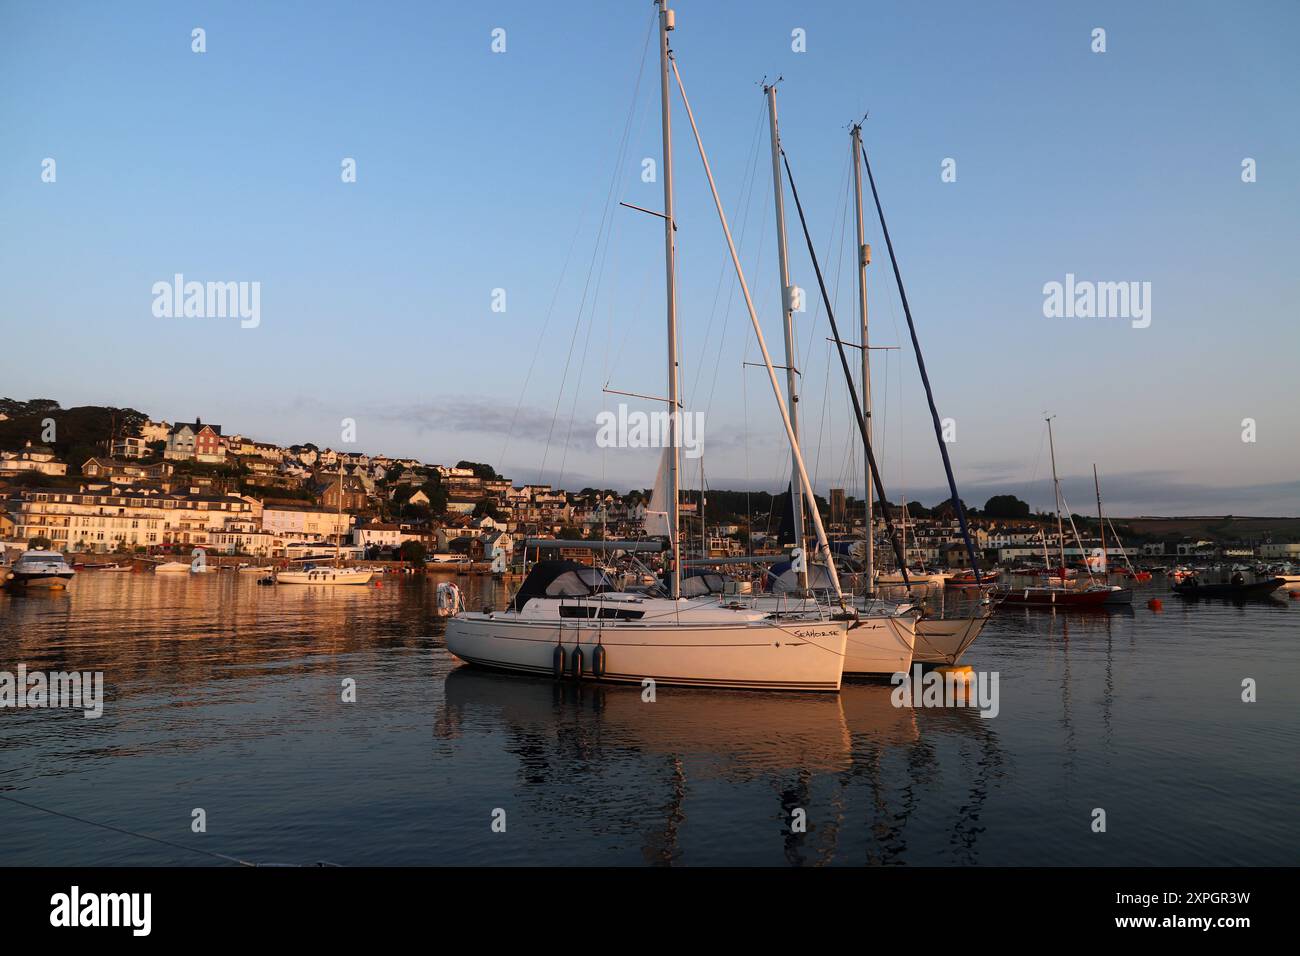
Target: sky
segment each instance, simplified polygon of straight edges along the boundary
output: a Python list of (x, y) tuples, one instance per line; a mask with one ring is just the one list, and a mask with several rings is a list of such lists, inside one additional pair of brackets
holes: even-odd
[[(202, 419), (262, 440), (341, 447), (343, 419), (356, 421), (356, 448), (434, 462), (487, 461), (518, 482), (640, 489), (654, 481), (654, 449), (598, 447), (596, 415), (604, 410), (655, 411), (658, 405), (601, 388), (660, 398), (667, 392), (662, 220), (617, 205), (662, 209), (657, 61), (651, 3), (41, 3), (0, 0), (0, 395), (133, 407), (167, 421)], [(1297, 3), (751, 2), (679, 0), (672, 43), (775, 363), (784, 364), (770, 158), (762, 81), (777, 78), (781, 133), (844, 338), (859, 341), (852, 258), (849, 125), (860, 120), (908, 294), (963, 498), (977, 505), (996, 492), (1051, 505), (1044, 416), (1053, 413), (1058, 466), (1071, 507), (1089, 511), (1094, 463), (1112, 514), (1300, 514), (1300, 332), (1295, 318), (1300, 298), (1300, 63), (1290, 46), (1300, 24)], [(680, 99), (673, 103), (682, 387), (686, 411), (703, 415), (704, 457), (684, 460), (685, 481), (720, 488), (784, 488), (791, 471), (782, 424), (759, 356)], [(867, 195), (868, 288), (875, 440), (888, 495), (936, 503), (948, 493), (883, 239)], [(791, 275), (807, 299), (795, 322), (802, 444), (817, 487), (861, 492), (861, 451), (807, 251), (786, 189)], [(1067, 278), (1149, 288), (1149, 324), (1127, 317), (1046, 317), (1044, 286)], [(259, 319), (156, 315), (154, 284), (186, 281), (259, 283)]]

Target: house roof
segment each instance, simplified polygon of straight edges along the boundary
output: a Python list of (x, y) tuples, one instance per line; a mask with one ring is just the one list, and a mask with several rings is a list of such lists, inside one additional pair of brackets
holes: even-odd
[(191, 428), (194, 432), (199, 432), (205, 427), (211, 428), (217, 435), (221, 435), (222, 431), (222, 426), (209, 423), (203, 423), (197, 420), (194, 422), (178, 422), (171, 427), (170, 433), (174, 433), (182, 428), (187, 427)]

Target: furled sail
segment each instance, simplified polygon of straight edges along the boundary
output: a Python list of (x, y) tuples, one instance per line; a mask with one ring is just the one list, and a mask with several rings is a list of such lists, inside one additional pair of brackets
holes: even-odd
[(646, 510), (644, 522), (645, 531), (648, 536), (658, 536), (668, 538), (671, 547), (674, 543), (675, 529), (670, 527), (668, 502), (669, 470), (671, 466), (670, 454), (675, 450), (671, 447), (665, 447), (662, 454), (660, 464), (653, 488), (651, 498)]

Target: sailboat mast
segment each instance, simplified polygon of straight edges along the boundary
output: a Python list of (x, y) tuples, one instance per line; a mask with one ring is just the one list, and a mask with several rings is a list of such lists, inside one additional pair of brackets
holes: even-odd
[(681, 594), (681, 559), (679, 535), (679, 470), (678, 433), (680, 412), (677, 341), (673, 180), (669, 68), (670, 52), (668, 34), (674, 27), (674, 12), (667, 7), (667, 0), (656, 0), (659, 10), (661, 102), (663, 167), (666, 291), (669, 441), (668, 494), (667, 508), (672, 554), (672, 567), (669, 576), (669, 596), (676, 600)]
[(1102, 572), (1109, 574), (1108, 559), (1106, 545), (1105, 526), (1105, 522), (1102, 511), (1102, 504), (1099, 487), (1099, 482), (1096, 466), (1094, 462), (1094, 483), (1096, 495), (1101, 539), (1101, 546), (1103, 563)]
[(1047, 416), (1046, 420), (1049, 432), (1049, 446), (1053, 476), (1055, 505), (1058, 527), (1058, 537), (1060, 556), (1060, 568), (1063, 578), (1066, 565), (1065, 560), (1063, 525), (1061, 513), (1061, 500), (1059, 479), (1057, 473), (1054, 451), (1054, 444), (1051, 421), (1054, 416)]
[[(776, 106), (776, 83), (763, 86), (768, 101), (770, 138), (779, 272), (786, 365), (787, 406), (795, 441), (799, 439), (798, 396), (798, 376), (795, 365), (793, 321), (793, 293), (789, 277), (787, 241), (780, 160), (780, 144)], [(798, 482), (791, 482), (791, 504), (793, 520), (794, 547), (806, 555), (803, 501), (802, 491)], [(798, 587), (800, 591), (806, 590), (808, 578), (804, 561), (804, 570), (798, 571)], [(792, 449), (792, 474), (796, 467), (793, 457), (796, 453)]]
[(792, 448), (797, 479), (810, 503), (809, 511), (815, 537), (824, 561), (836, 601), (843, 607), (844, 601), (837, 570), (816, 502), (813, 487), (797, 441), (766, 342), (721, 201), (700, 134), (675, 62), (672, 68), (700, 157), (745, 305), (779, 410), (788, 440)]
[[(870, 248), (865, 242), (863, 212), (861, 167), (859, 159), (861, 152), (861, 124), (855, 124), (851, 130), (851, 147), (853, 158), (857, 242), (858, 301), (861, 335), (862, 393), (863, 414), (868, 434), (871, 434), (872, 411), (866, 280), (866, 268), (870, 260)], [(874, 593), (874, 577), (873, 492), (870, 458), (864, 442), (865, 561), (864, 566), (867, 594)], [(903, 552), (906, 557), (906, 511), (903, 513)]]
[(340, 566), (341, 560), (341, 554), (342, 524), (341, 520), (344, 485), (343, 460), (340, 453), (339, 462), (339, 486), (338, 509), (338, 519), (336, 525), (336, 553), (335, 564), (336, 568)]

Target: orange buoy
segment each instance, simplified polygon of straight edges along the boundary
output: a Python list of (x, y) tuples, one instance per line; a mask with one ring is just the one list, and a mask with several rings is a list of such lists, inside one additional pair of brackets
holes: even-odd
[(1289, 596), (1293, 599), (1300, 598), (1300, 591), (1294, 590), (1289, 591)]
[(1156, 612), (1162, 611), (1163, 603), (1160, 599), (1152, 598), (1147, 603), (1148, 608)]
[(374, 583), (374, 587), (379, 588), (383, 587), (382, 581), (377, 581)]

